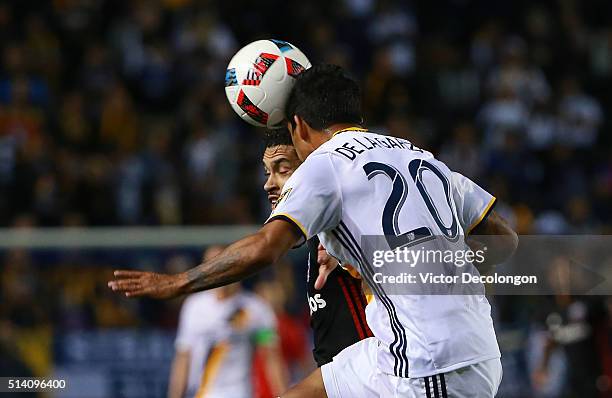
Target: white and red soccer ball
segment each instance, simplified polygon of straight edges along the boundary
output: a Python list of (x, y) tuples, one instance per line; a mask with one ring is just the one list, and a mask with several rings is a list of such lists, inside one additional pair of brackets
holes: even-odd
[(242, 119), (255, 126), (273, 128), (279, 126), (285, 117), (284, 110), (286, 100), (298, 74), (311, 66), (310, 61), (298, 48), (287, 42), (279, 40), (258, 40), (247, 45), (238, 51), (231, 60), (226, 71), (225, 82), (225, 91), (230, 104), (234, 110)]

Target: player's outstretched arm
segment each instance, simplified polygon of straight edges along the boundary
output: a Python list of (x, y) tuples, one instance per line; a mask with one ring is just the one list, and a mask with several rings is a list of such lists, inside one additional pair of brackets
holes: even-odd
[(265, 225), (257, 232), (230, 245), (217, 256), (185, 272), (173, 275), (141, 271), (119, 270), (114, 272), (115, 279), (107, 284), (114, 291), (124, 293), (126, 297), (147, 297), (163, 299), (226, 285), (243, 279), (257, 272), (263, 268), (275, 262), (297, 243), (300, 238), (293, 226), (284, 220), (273, 220)]
[(493, 266), (501, 263), (508, 259), (514, 252), (518, 246), (518, 236), (505, 219), (496, 212), (491, 210), (491, 214), (472, 231), (466, 240), (471, 249), (475, 251), (480, 249), (487, 248), (484, 262), (479, 263), (477, 267), (480, 272), (484, 274), (492, 270)]

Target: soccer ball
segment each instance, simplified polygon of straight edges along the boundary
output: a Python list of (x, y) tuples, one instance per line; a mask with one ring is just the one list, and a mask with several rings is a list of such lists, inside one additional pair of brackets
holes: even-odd
[(234, 110), (242, 119), (255, 126), (273, 128), (278, 127), (285, 117), (284, 112), (286, 100), (298, 74), (311, 66), (307, 57), (296, 47), (286, 41), (276, 40), (258, 40), (247, 45), (238, 51), (231, 60), (226, 71), (225, 82), (225, 91), (230, 104)]

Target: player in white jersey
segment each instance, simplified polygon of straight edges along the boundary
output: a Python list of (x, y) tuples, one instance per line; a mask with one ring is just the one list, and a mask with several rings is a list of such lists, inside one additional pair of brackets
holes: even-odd
[[(282, 392), (286, 385), (277, 339), (275, 315), (269, 306), (255, 295), (242, 290), (239, 284), (233, 284), (210, 291), (196, 293), (189, 296), (182, 306), (175, 345), (176, 352), (172, 367), (168, 393), (168, 398), (252, 397), (252, 371), (253, 353), (256, 348), (261, 350), (272, 389), (278, 393)], [(204, 259), (208, 260), (220, 253), (224, 248), (212, 245), (205, 253)]]
[[(286, 107), (292, 139), (299, 157), (304, 161), (287, 182), (270, 219), (258, 232), (230, 246), (218, 257), (182, 274), (170, 275), (132, 271), (117, 271), (110, 287), (129, 296), (171, 297), (185, 292), (206, 289), (237, 280), (276, 260), (296, 244), (317, 234), (331, 255), (356, 266), (374, 294), (374, 300), (366, 309), (367, 321), (375, 336), (348, 347), (333, 360), (288, 392), (287, 396), (368, 397), (372, 396), (445, 397), (490, 397), (494, 395), (501, 379), (500, 355), (493, 329), (489, 304), (482, 294), (465, 295), (389, 294), (389, 286), (375, 282), (371, 247), (364, 247), (362, 238), (369, 236), (384, 236), (388, 243), (387, 247), (424, 242), (427, 237), (443, 236), (442, 244), (454, 249), (458, 246), (482, 247), (482, 240), (469, 234), (475, 229), (498, 238), (489, 242), (482, 266), (499, 263), (511, 255), (517, 244), (517, 236), (492, 209), (495, 199), (464, 176), (452, 172), (429, 153), (413, 146), (409, 141), (372, 133), (360, 127), (361, 119), (360, 94), (356, 83), (344, 75), (339, 67), (323, 66), (312, 68), (300, 75), (291, 93)], [(367, 380), (356, 380), (356, 374), (363, 374), (364, 367), (370, 371)], [(453, 274), (456, 270), (443, 266), (442, 271)], [(447, 288), (452, 292), (455, 286), (451, 283)]]
[[(335, 132), (333, 137), (314, 151), (305, 161), (308, 166), (295, 172), (295, 177), (288, 181), (284, 200), (278, 203), (270, 219), (288, 217), (301, 228), (307, 238), (312, 231), (318, 231), (322, 243), (333, 256), (357, 265), (362, 277), (374, 293), (375, 300), (366, 308), (367, 321), (377, 341), (358, 342), (321, 369), (327, 395), (331, 397), (365, 396), (363, 389), (353, 382), (361, 367), (376, 364), (375, 369), (388, 377), (378, 377), (370, 387), (383, 396), (445, 396), (452, 391), (452, 396), (493, 396), (501, 379), (500, 355), (490, 314), (490, 306), (484, 295), (452, 294), (402, 294), (383, 284), (376, 283), (376, 268), (372, 265), (373, 252), (363, 245), (366, 236), (386, 236), (408, 244), (412, 233), (414, 241), (426, 241), (437, 236), (448, 238), (448, 244), (437, 250), (453, 250), (456, 246), (455, 238), (464, 236), (487, 216), (495, 201), (493, 197), (464, 176), (452, 172), (428, 152), (415, 147), (406, 140), (378, 135), (361, 128), (347, 128)], [(483, 377), (471, 378), (452, 371), (460, 370), (464, 373), (476, 364), (482, 364), (472, 371), (483, 373)], [(429, 240), (437, 245), (447, 243), (446, 238)], [(305, 207), (303, 201), (317, 199), (318, 203)], [(319, 177), (332, 171), (326, 180)]]

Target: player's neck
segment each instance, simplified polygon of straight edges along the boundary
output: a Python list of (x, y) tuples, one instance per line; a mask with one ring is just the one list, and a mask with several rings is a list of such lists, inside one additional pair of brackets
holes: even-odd
[(323, 132), (327, 135), (329, 135), (329, 140), (335, 134), (340, 131), (343, 130), (351, 128), (361, 128), (363, 127), (359, 125), (354, 123), (340, 123), (338, 124), (334, 124), (324, 129)]
[(334, 124), (322, 130), (315, 130), (310, 128), (308, 136), (309, 136), (309, 140), (307, 141), (306, 150), (302, 150), (302, 153), (298, 152), (298, 156), (300, 156), (300, 160), (304, 161), (306, 157), (310, 155), (314, 151), (331, 139), (334, 135), (336, 133), (342, 130), (353, 128), (362, 128), (358, 125), (353, 123), (337, 123), (339, 124)]

